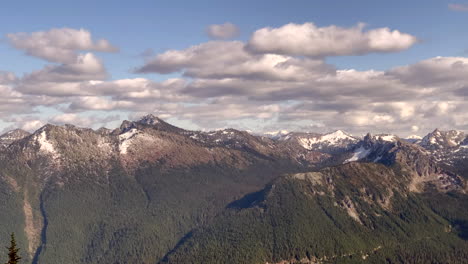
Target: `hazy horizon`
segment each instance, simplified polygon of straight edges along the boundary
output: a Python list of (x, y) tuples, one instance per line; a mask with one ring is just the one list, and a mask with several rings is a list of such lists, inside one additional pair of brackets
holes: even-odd
[[(253, 135), (264, 136), (269, 136), (274, 137), (282, 135), (286, 135), (290, 133), (303, 133), (332, 134), (340, 131), (352, 136), (359, 138), (362, 138), (368, 134), (375, 135), (379, 135), (388, 134), (395, 135), (403, 139), (408, 139), (416, 137), (422, 138), (428, 134), (432, 133), (437, 130), (441, 130), (439, 128), (435, 128), (426, 132), (409, 134), (401, 134), (391, 133), (383, 131), (371, 132), (373, 131), (368, 131), (362, 134), (356, 134), (342, 129), (328, 130), (320, 129), (320, 128), (308, 130), (292, 130), (282, 129), (271, 131), (255, 131), (248, 129), (240, 129), (233, 127), (220, 127), (222, 128), (204, 129), (205, 128), (197, 129), (193, 129), (193, 131), (197, 131), (208, 132), (225, 130), (232, 129), (236, 129), (241, 131), (245, 131)], [(103, 126), (97, 127), (90, 126), (90, 127), (85, 126), (81, 126), (73, 123), (47, 123), (40, 127), (24, 131), (32, 133), (39, 131), (44, 127), (48, 125), (61, 126), (70, 125), (75, 126), (81, 128), (90, 128), (94, 130), (105, 129), (113, 130), (118, 129), (121, 124), (126, 121), (135, 122), (139, 121), (148, 116), (152, 116), (156, 118), (160, 118), (151, 114), (147, 114), (131, 120), (127, 120), (125, 119), (119, 120), (118, 126), (110, 127)], [(20, 129), (20, 130), (24, 130), (24, 129), (17, 127), (9, 127), (4, 130), (1, 135), (13, 131)], [(176, 125), (176, 126), (183, 129), (190, 131), (190, 128)], [(172, 125), (175, 125), (174, 123), (167, 122)], [(160, 119), (166, 122), (167, 120)]]

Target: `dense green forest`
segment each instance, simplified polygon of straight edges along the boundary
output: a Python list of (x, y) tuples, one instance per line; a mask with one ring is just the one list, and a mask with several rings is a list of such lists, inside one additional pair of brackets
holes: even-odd
[[(279, 262), (285, 260), (300, 263), (301, 259), (328, 263), (465, 263), (468, 256), (468, 240), (466, 242), (468, 197), (464, 194), (410, 194), (393, 189), (391, 208), (382, 208), (378, 203), (378, 194), (385, 185), (376, 183), (366, 190), (363, 196), (361, 183), (353, 184), (337, 177), (331, 179), (336, 187), (333, 195), (323, 195), (331, 192), (323, 186), (307, 181), (286, 177), (274, 182), (261, 192), (254, 193), (234, 203), (219, 217), (207, 226), (196, 230), (183, 239), (175, 250), (167, 255), (162, 263), (252, 263)], [(352, 218), (336, 202), (349, 196), (353, 208), (358, 208), (359, 222)], [(368, 172), (378, 171), (380, 165), (369, 165)], [(346, 175), (351, 180), (357, 180), (364, 175)], [(375, 199), (368, 200), (368, 196)]]
[[(420, 194), (408, 193), (403, 184), (404, 176), (396, 177), (391, 187), (382, 179), (392, 176), (398, 167), (390, 168), (380, 164), (358, 164), (327, 169), (320, 173), (294, 173), (279, 177), (262, 189), (262, 183), (282, 173), (282, 168), (266, 166), (240, 170), (203, 166), (196, 168), (166, 171), (150, 166), (139, 169), (133, 178), (122, 169), (114, 169), (106, 184), (95, 184), (95, 177), (79, 171), (70, 176), (71, 184), (64, 186), (49, 186), (42, 191), (39, 209), (43, 210), (47, 222), (41, 239), (46, 242), (37, 255), (30, 258), (24, 249), (22, 262), (48, 263), (155, 263), (160, 259), (162, 263), (259, 263), (288, 261), (314, 260), (326, 263), (463, 263), (468, 251), (468, 195), (456, 192), (440, 193), (435, 190)], [(20, 198), (6, 188), (3, 193), (9, 202), (1, 205), (12, 214), (2, 218), (11, 221), (9, 228), (20, 234), (25, 226), (13, 219), (24, 217), (15, 208)], [(26, 248), (25, 238), (18, 235), (20, 248)], [(359, 220), (349, 214), (348, 208), (355, 208)], [(391, 202), (387, 208), (383, 203), (391, 193)]]
[[(106, 182), (96, 184), (96, 174), (88, 175), (87, 170), (77, 170), (68, 174), (69, 182), (64, 186), (52, 185), (46, 186), (40, 194), (40, 203), (33, 205), (37, 211), (43, 213), (45, 221), (41, 236), (43, 244), (35, 256), (29, 256), (24, 249), (24, 262), (43, 263), (118, 263), (123, 258), (128, 263), (153, 263), (170, 251), (183, 236), (191, 230), (204, 224), (222, 211), (226, 204), (241, 197), (245, 194), (261, 188), (265, 183), (286, 170), (295, 170), (291, 168), (275, 166), (269, 163), (242, 170), (209, 165), (191, 168), (163, 171), (157, 166), (143, 167), (131, 175), (117, 165), (109, 175)], [(24, 232), (23, 197), (15, 193), (4, 184), (4, 201), (2, 211), (11, 213), (1, 215), (4, 224), (1, 229), (5, 238), (12, 229), (18, 234), (18, 244), (26, 250), (28, 244)], [(104, 180), (105, 175), (97, 175)]]

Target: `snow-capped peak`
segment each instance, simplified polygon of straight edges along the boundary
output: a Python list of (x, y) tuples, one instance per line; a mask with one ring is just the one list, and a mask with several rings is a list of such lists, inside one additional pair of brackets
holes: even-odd
[(357, 141), (357, 140), (343, 131), (342, 130), (338, 130), (324, 135), (320, 138), (320, 142), (329, 142), (330, 144), (334, 144), (339, 143), (339, 142), (344, 140)]
[(350, 144), (358, 142), (358, 139), (355, 138), (344, 132), (339, 130), (333, 132), (321, 135), (319, 134), (306, 134), (297, 138), (300, 145), (306, 149), (310, 150), (315, 149), (322, 150), (326, 148), (348, 148)]
[(466, 138), (466, 136), (463, 132), (454, 130), (446, 131), (441, 131), (437, 129), (425, 136), (420, 143), (423, 147), (431, 149), (436, 149), (451, 148), (459, 146)]

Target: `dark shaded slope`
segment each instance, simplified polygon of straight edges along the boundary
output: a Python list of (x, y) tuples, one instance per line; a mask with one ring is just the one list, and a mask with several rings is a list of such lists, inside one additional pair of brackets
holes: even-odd
[[(186, 238), (161, 263), (259, 263), (288, 261), (287, 263), (299, 263), (299, 259), (306, 263), (324, 262), (339, 263), (360, 263), (364, 261), (371, 263), (381, 263), (388, 259), (410, 263), (412, 253), (418, 261), (428, 262), (445, 257), (463, 261), (468, 251), (468, 245), (450, 227), (451, 223), (444, 217), (434, 212), (424, 199), (418, 194), (410, 193), (405, 185), (409, 180), (403, 175), (396, 175), (392, 168), (379, 164), (353, 163), (333, 168), (328, 168), (318, 173), (294, 174), (275, 181), (262, 192), (250, 195), (233, 204), (220, 216), (210, 224), (193, 232)], [(433, 248), (438, 245), (437, 251)]]

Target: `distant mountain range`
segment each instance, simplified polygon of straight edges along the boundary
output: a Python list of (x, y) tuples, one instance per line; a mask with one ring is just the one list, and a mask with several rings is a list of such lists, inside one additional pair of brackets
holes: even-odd
[(17, 235), (24, 263), (288, 263), (464, 263), (468, 257), (468, 186), (468, 137), (463, 132), (436, 130), (422, 138), (414, 137), (403, 139), (396, 135), (384, 134), (355, 137), (341, 130), (326, 134), (283, 131), (259, 135), (233, 129), (206, 132), (183, 130), (151, 115), (136, 121), (124, 121), (119, 128), (94, 130), (67, 125), (61, 126), (47, 125), (32, 133), (16, 129), (0, 136), (0, 237), (6, 238), (13, 230)]

